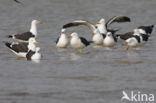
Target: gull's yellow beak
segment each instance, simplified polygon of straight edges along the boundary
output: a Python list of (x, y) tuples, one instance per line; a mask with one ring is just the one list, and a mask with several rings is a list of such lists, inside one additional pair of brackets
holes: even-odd
[(36, 40), (34, 43), (35, 44), (37, 44), (35, 45), (39, 44)]
[(68, 38), (72, 38), (72, 36), (70, 35), (68, 35)]
[(126, 40), (125, 44), (128, 45), (128, 42)]
[(125, 51), (126, 49), (128, 52), (129, 47), (126, 47)]
[(38, 24), (43, 24), (43, 22), (41, 21), (39, 21)]

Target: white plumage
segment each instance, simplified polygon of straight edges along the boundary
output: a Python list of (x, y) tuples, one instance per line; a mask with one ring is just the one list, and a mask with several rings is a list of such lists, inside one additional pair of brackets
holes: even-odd
[(70, 42), (71, 46), (76, 49), (81, 49), (85, 47), (85, 46), (81, 41), (77, 33), (76, 34), (75, 32), (71, 34), (72, 38)]
[(92, 38), (93, 42), (97, 45), (103, 45), (103, 41), (104, 39), (102, 35), (99, 31), (100, 30), (96, 29), (93, 31), (93, 37)]
[(31, 37), (35, 37), (36, 38), (38, 34), (37, 31), (37, 24), (42, 24), (42, 22), (37, 20), (32, 20), (31, 25), (30, 31), (18, 34), (9, 35), (8, 37), (19, 41), (22, 42), (28, 42), (28, 41)]
[(36, 50), (36, 45), (34, 45), (39, 43), (34, 39), (36, 38), (30, 38), (29, 41), (29, 43), (20, 43), (16, 42), (8, 43), (10, 42), (5, 42), (5, 45), (14, 53), (18, 56), (22, 57), (26, 57), (26, 55), (29, 50), (34, 50), (32, 51)]
[(133, 37), (126, 40), (128, 46), (133, 47), (134, 48), (138, 46), (138, 42), (136, 38)]
[[(129, 48), (129, 47), (134, 48), (135, 51), (136, 49), (140, 44), (139, 40), (138, 42), (139, 36), (133, 36), (135, 37), (128, 38), (125, 42), (127, 45), (126, 50), (130, 49)], [(137, 40), (137, 38), (138, 38), (138, 39)]]
[(65, 29), (62, 29), (61, 34), (57, 41), (56, 42), (56, 47), (59, 48), (67, 48), (68, 44), (68, 39), (65, 33)]
[(115, 41), (113, 37), (111, 32), (108, 32), (106, 35), (106, 36), (103, 42), (104, 44), (104, 46), (109, 47), (113, 47), (115, 45)]
[(99, 19), (101, 20), (94, 25), (98, 27), (97, 28), (101, 34), (106, 34), (107, 33), (107, 29), (105, 25), (106, 25), (105, 19), (103, 18), (101, 19)]
[[(33, 52), (28, 52), (26, 56), (27, 60), (40, 60), (41, 58), (40, 47), (36, 47), (36, 49), (34, 50), (29, 50)], [(30, 54), (29, 55), (29, 53), (30, 53)]]
[(71, 38), (70, 42), (71, 46), (75, 49), (75, 53), (77, 53), (78, 48), (79, 49), (81, 54), (82, 54), (82, 50), (83, 48), (89, 46), (87, 45), (91, 45), (89, 44), (93, 42), (89, 41), (88, 42), (85, 38), (81, 37), (80, 38), (76, 32), (73, 33), (67, 37)]

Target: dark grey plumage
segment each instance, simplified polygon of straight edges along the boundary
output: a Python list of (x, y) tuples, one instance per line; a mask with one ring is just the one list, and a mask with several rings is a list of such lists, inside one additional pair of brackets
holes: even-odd
[(151, 34), (153, 30), (154, 26), (155, 25), (152, 25), (148, 26), (141, 26), (137, 28), (139, 29), (143, 29), (147, 34)]
[(122, 38), (120, 39), (126, 40), (131, 37), (133, 36), (133, 32), (127, 32), (129, 33), (121, 34), (116, 34), (116, 36)]
[(26, 32), (24, 33), (12, 35), (9, 35), (8, 38), (14, 38), (19, 40), (28, 41), (31, 37), (35, 37), (35, 35), (30, 32)]
[(118, 22), (116, 23), (129, 22), (132, 20), (128, 17), (126, 16), (115, 16), (113, 17), (107, 21), (105, 25), (108, 30), (108, 26), (113, 23)]
[(102, 34), (103, 38), (107, 37), (106, 36), (106, 34)]
[(143, 39), (143, 41), (148, 41), (148, 40), (150, 36), (146, 34), (141, 34), (141, 35)]
[(113, 29), (107, 29), (107, 32), (112, 32), (110, 33), (114, 34), (121, 29), (115, 29), (117, 30)]
[[(143, 39), (143, 41), (148, 41), (149, 38), (151, 33), (152, 33), (154, 26), (155, 25), (152, 25), (148, 26), (140, 26), (136, 29), (141, 29), (145, 31), (145, 34), (140, 33), (140, 35)], [(134, 36), (134, 34), (133, 36), (134, 32), (127, 32), (129, 33), (121, 34), (116, 34), (116, 36), (122, 38), (120, 39), (127, 40), (129, 38)]]
[(72, 22), (71, 22), (64, 25), (63, 26), (62, 28), (65, 28), (63, 29), (67, 28), (77, 26), (83, 25), (88, 27), (92, 29), (95, 29), (95, 26), (92, 24), (86, 21), (81, 20), (77, 20)]
[(117, 42), (117, 37), (113, 34), (112, 34), (114, 41)]
[(18, 53), (21, 52), (28, 52), (28, 43), (16, 43), (18, 44), (13, 43), (5, 42), (5, 45), (10, 49)]
[[(119, 29), (115, 30), (113, 29), (109, 29), (108, 26), (113, 23), (118, 22), (118, 23), (125, 22), (130, 22), (131, 21), (129, 17), (123, 16), (116, 16), (107, 21), (107, 23), (105, 24), (107, 31), (112, 33), (113, 34), (117, 32), (118, 30), (119, 32)], [(71, 22), (64, 25), (63, 26), (62, 28), (67, 28), (77, 26), (83, 25), (87, 26), (93, 30), (93, 32), (96, 28), (97, 30), (96, 26), (86, 21), (78, 20)]]
[(83, 25), (85, 24), (80, 23), (76, 23), (72, 22), (74, 23), (68, 23), (62, 26), (64, 27), (61, 28), (67, 28), (75, 26)]
[(90, 41), (89, 41), (84, 38), (85, 37), (80, 37), (81, 42), (86, 46), (91, 45), (89, 44), (94, 42)]
[(27, 60), (31, 60), (31, 58), (35, 53), (35, 51), (29, 50), (27, 54), (26, 55)]
[(137, 35), (133, 35), (132, 37), (136, 38), (139, 44), (141, 41), (141, 40), (139, 36)]

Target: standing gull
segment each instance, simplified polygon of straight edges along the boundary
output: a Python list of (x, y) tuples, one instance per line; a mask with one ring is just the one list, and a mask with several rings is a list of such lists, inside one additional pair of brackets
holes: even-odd
[(56, 43), (56, 47), (59, 48), (67, 48), (68, 44), (68, 39), (65, 33), (65, 29), (62, 29), (61, 31), (61, 35), (57, 38)]
[(88, 44), (89, 46), (91, 42), (92, 44), (92, 41), (88, 41), (84, 38), (83, 37), (79, 37), (77, 33), (75, 32), (73, 33), (67, 37), (71, 38), (71, 39), (70, 43), (73, 48), (75, 49), (75, 53), (79, 53), (77, 52), (78, 48), (80, 50), (80, 54), (82, 54), (82, 52), (83, 54), (82, 49), (88, 46)]
[(135, 51), (136, 49), (140, 44), (141, 41), (139, 36), (137, 35), (135, 35), (131, 37), (126, 40), (125, 42), (127, 45), (126, 50), (130, 49), (129, 48), (129, 47), (134, 48)]
[(31, 22), (31, 26), (30, 31), (19, 34), (10, 35), (7, 37), (12, 38), (21, 42), (28, 42), (28, 41), (31, 37), (35, 37), (36, 38), (38, 34), (37, 31), (37, 24), (42, 24), (42, 22), (37, 20), (34, 20)]

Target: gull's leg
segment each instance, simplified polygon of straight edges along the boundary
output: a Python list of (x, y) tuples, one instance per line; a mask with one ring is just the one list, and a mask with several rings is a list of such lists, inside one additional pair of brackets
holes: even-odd
[(136, 48), (134, 48), (134, 52), (136, 52)]
[(128, 51), (129, 47), (127, 46), (125, 50)]
[(80, 49), (80, 54), (83, 54), (82, 49)]

